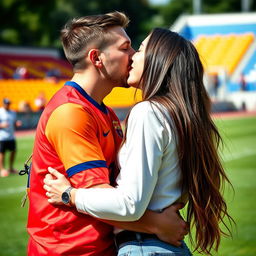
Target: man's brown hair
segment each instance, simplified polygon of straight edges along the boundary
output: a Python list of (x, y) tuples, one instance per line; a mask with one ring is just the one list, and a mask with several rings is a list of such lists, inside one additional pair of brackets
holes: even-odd
[(106, 13), (108, 14), (86, 16), (70, 20), (64, 27), (61, 32), (61, 38), (63, 47), (66, 57), (73, 67), (74, 71), (86, 68), (85, 67), (85, 58), (84, 57), (88, 49), (88, 46), (92, 46), (101, 50), (113, 42), (110, 37), (108, 31), (109, 28), (115, 26), (121, 26), (122, 28), (126, 28), (129, 22), (129, 18), (123, 13), (115, 11), (116, 12)]

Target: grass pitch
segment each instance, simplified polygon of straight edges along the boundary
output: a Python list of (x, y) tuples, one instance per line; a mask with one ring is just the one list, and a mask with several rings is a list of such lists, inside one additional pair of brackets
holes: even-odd
[[(233, 238), (223, 238), (220, 245), (219, 254), (215, 253), (216, 256), (256, 256), (256, 208), (255, 204), (256, 192), (256, 117), (250, 118), (244, 118), (225, 120), (217, 119), (216, 123), (220, 130), (225, 142), (225, 147), (221, 153), (226, 171), (233, 185), (235, 192), (227, 188), (225, 195), (228, 205), (230, 214), (236, 220), (236, 226), (233, 230)], [(14, 175), (4, 178), (0, 178), (0, 249), (0, 256), (26, 256), (26, 246), (28, 237), (26, 231), (27, 209), (27, 203), (24, 208), (20, 208), (20, 202), (25, 190), (27, 177)], [(30, 154), (32, 150), (33, 142), (33, 137), (18, 138), (18, 152), (15, 165), (17, 169), (23, 168), (23, 163)], [(200, 255), (195, 253), (193, 255)]]

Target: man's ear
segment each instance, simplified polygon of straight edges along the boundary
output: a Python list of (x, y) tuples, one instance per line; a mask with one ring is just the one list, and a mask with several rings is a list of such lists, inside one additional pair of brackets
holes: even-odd
[(88, 56), (92, 64), (98, 68), (101, 68), (102, 66), (102, 62), (100, 56), (100, 51), (97, 49), (91, 49), (88, 54)]

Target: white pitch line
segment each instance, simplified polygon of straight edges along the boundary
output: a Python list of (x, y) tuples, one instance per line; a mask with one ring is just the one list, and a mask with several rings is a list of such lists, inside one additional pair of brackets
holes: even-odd
[(23, 187), (10, 188), (4, 189), (0, 189), (0, 196), (4, 196), (12, 194), (14, 194), (18, 193), (23, 192), (25, 193), (26, 189), (26, 186), (21, 186)]
[(224, 162), (228, 162), (239, 159), (245, 157), (253, 155), (256, 155), (256, 152), (252, 150), (246, 150), (242, 151), (238, 153), (234, 153), (227, 155), (223, 157)]

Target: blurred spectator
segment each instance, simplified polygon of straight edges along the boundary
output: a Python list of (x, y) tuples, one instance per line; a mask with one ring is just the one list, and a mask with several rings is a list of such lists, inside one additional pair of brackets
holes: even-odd
[(59, 70), (57, 69), (51, 69), (47, 71), (45, 77), (46, 80), (52, 82), (57, 83), (59, 80), (61, 76), (61, 74)]
[(3, 71), (1, 67), (0, 68), (0, 79), (3, 79)]
[(213, 75), (213, 82), (214, 96), (217, 97), (218, 95), (218, 91), (220, 83), (218, 74), (217, 73)]
[[(10, 172), (11, 173), (17, 173), (13, 166), (15, 158), (16, 150), (16, 141), (14, 132), (16, 127), (20, 127), (22, 125), (21, 121), (17, 120), (16, 118), (16, 114), (15, 112), (10, 110), (10, 106), (11, 102), (8, 98), (4, 98), (3, 101), (3, 106), (0, 110), (0, 176), (3, 177), (8, 176)], [(10, 151), (9, 162), (9, 168), (8, 170), (4, 168), (5, 162), (5, 155), (6, 151)]]
[(246, 91), (247, 89), (247, 85), (244, 73), (241, 73), (240, 78), (240, 87), (241, 91)]
[(13, 75), (13, 78), (18, 80), (19, 79), (25, 79), (29, 78), (29, 76), (27, 68), (22, 66), (23, 67), (17, 67)]
[(40, 92), (38, 96), (36, 98), (34, 103), (37, 109), (37, 111), (43, 111), (45, 107), (46, 103), (46, 99), (44, 93), (45, 92)]
[(31, 107), (29, 103), (30, 102), (24, 101), (22, 101), (19, 103), (18, 110), (19, 108), (19, 112), (28, 113), (32, 111)]

